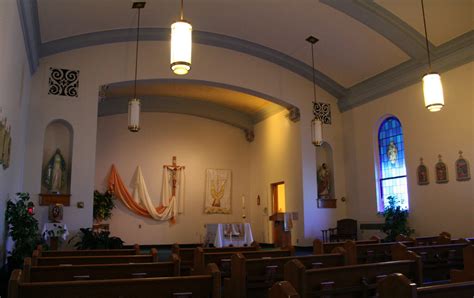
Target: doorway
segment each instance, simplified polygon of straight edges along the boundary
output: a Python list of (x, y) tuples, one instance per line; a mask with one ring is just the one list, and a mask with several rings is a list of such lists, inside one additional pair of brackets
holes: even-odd
[[(286, 212), (286, 196), (285, 183), (286, 182), (282, 181), (281, 182), (273, 183), (271, 184), (272, 204), (272, 215), (278, 213), (282, 213)], [(272, 226), (273, 243), (279, 242), (278, 241), (278, 237), (276, 229), (274, 228), (272, 223), (271, 228)]]

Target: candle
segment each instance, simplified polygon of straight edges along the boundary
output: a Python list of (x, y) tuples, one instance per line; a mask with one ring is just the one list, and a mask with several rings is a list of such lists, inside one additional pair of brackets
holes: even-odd
[(242, 198), (242, 208), (245, 209), (245, 197), (243, 194), (241, 200)]

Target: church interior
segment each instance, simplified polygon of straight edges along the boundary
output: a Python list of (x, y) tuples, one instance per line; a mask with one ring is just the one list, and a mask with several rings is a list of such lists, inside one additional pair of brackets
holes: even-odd
[[(12, 238), (12, 206), (28, 193), (30, 204), (24, 216), (34, 221), (44, 247), (72, 251), (82, 230), (104, 231), (123, 240), (124, 249), (132, 249), (135, 244), (152, 256), (156, 247), (161, 260), (174, 255), (174, 245), (182, 247), (181, 270), (186, 266), (184, 249), (195, 252), (190, 274), (220, 271), (219, 286), (210, 294), (175, 292), (167, 297), (323, 297), (340, 286), (336, 282), (304, 287), (296, 277), (324, 270), (290, 262), (265, 267), (265, 291), (256, 294), (237, 282), (234, 260), (250, 252), (232, 255), (232, 270), (218, 262), (216, 268), (196, 263), (198, 249), (233, 248), (288, 251), (295, 255), (332, 253), (345, 255), (344, 265), (358, 266), (360, 247), (373, 241), (390, 242), (391, 261), (418, 263), (425, 278), (397, 269), (410, 279), (411, 292), (422, 296), (426, 287), (436, 287), (446, 295), (471, 298), (474, 290), (474, 185), (470, 168), (474, 159), (474, 0), (313, 0), (287, 1), (149, 0), (141, 3), (129, 0), (0, 0), (0, 191), (1, 229), (0, 255), (5, 265), (18, 240)], [(443, 247), (450, 259), (455, 253), (459, 261), (442, 280), (465, 282), (456, 286), (440, 282), (426, 267), (427, 252), (416, 253), (422, 244)], [(28, 297), (26, 284), (35, 284), (14, 274), (20, 281), (16, 287), (9, 285), (9, 297)], [(392, 275), (378, 282), (380, 297), (418, 297), (392, 294), (381, 287), (386, 280), (392, 286), (405, 280)], [(386, 230), (390, 210), (404, 216), (403, 230), (394, 224)], [(40, 266), (33, 254), (31, 272), (22, 276), (29, 279)], [(351, 240), (331, 251), (329, 243)], [(100, 213), (100, 202), (115, 206)], [(47, 297), (64, 297), (58, 285), (57, 293)], [(85, 297), (119, 297), (111, 294)]]

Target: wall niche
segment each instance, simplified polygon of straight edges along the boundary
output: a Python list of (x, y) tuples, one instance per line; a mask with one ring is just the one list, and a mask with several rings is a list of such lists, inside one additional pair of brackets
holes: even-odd
[(333, 156), (333, 152), (332, 148), (330, 144), (325, 141), (322, 146), (316, 147), (317, 180), (318, 190), (318, 208), (336, 208), (335, 188), (334, 169)]
[(73, 152), (73, 128), (67, 121), (59, 119), (51, 122), (45, 129), (44, 140), (42, 164), (41, 186), (40, 205), (62, 204), (66, 206), (70, 205), (71, 168)]

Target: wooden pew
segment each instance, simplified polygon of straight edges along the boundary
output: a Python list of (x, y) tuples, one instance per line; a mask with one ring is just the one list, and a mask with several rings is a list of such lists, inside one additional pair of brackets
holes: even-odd
[(39, 252), (38, 257), (56, 257), (79, 256), (94, 256), (117, 255), (140, 255), (140, 248), (138, 244), (135, 244), (133, 249), (108, 249), (86, 250), (47, 250), (45, 251), (41, 245), (38, 245), (37, 250)]
[(214, 252), (208, 253), (204, 252), (203, 248), (199, 247), (195, 249), (194, 274), (201, 274), (207, 264), (211, 263), (215, 263), (221, 271), (221, 275), (225, 277), (230, 275), (231, 267), (231, 259), (232, 255), (239, 252), (243, 254), (246, 258), (251, 259), (258, 259), (264, 257), (282, 257), (294, 255), (294, 248), (288, 249), (267, 250), (249, 251), (241, 251), (219, 252)]
[(158, 262), (158, 253), (156, 249), (152, 247), (150, 255), (116, 255), (94, 256), (78, 256), (56, 257), (40, 257), (38, 252), (36, 249), (33, 253), (32, 260), (32, 266), (46, 266), (69, 265), (99, 264), (106, 264), (129, 263), (145, 263)]
[[(343, 247), (347, 252), (349, 259), (349, 264), (353, 265), (358, 264), (362, 264), (380, 262), (392, 261), (391, 250), (392, 245), (398, 243), (396, 242), (377, 243), (371, 244), (356, 244), (354, 241), (350, 240), (345, 242)], [(403, 244), (411, 247), (415, 242), (409, 241), (404, 241)]]
[[(314, 255), (331, 253), (335, 247), (343, 247), (345, 242), (326, 242), (326, 243), (319, 239), (315, 239), (313, 242), (313, 253)], [(376, 236), (372, 236), (369, 240), (361, 240), (355, 241), (356, 245), (365, 244), (373, 244), (380, 243), (380, 238)]]
[(467, 245), (463, 250), (463, 255), (464, 269), (462, 270), (458, 270), (454, 269), (450, 271), (451, 282), (455, 282), (474, 281), (474, 245)]
[[(231, 276), (229, 284), (230, 289), (224, 291), (230, 294), (226, 297), (242, 298), (251, 297), (267, 297), (268, 289), (277, 281), (283, 280), (283, 269), (285, 264), (292, 259), (298, 259), (307, 269), (316, 268), (323, 268), (339, 266), (344, 266), (346, 263), (345, 249), (339, 247), (335, 249), (336, 253), (319, 255), (297, 256), (280, 257), (257, 259), (247, 259), (243, 254), (239, 253), (232, 256), (231, 267)], [(227, 281), (225, 281), (224, 286), (227, 287)]]
[(407, 237), (406, 235), (401, 234), (396, 237), (396, 241), (400, 242), (407, 241), (413, 241), (415, 242), (414, 246), (432, 245), (447, 244), (453, 243), (457, 240), (452, 240), (451, 238), (451, 234), (447, 232), (441, 232), (439, 235), (435, 236), (416, 237), (416, 238), (411, 237)]
[(308, 269), (298, 260), (295, 259), (290, 261), (285, 265), (284, 272), (284, 279), (290, 282), (294, 287), (301, 297), (312, 297), (338, 295), (356, 296), (367, 297), (374, 294), (377, 280), (391, 273), (403, 273), (417, 283), (421, 283), (421, 277), (418, 275), (421, 270), (421, 262), (419, 260), (412, 260), (396, 261), (335, 267), (316, 269)]
[(300, 298), (299, 294), (296, 291), (292, 285), (287, 281), (281, 281), (274, 284), (269, 291), (269, 298)]
[(83, 265), (61, 266), (32, 266), (31, 262), (31, 258), (25, 258), (23, 269), (23, 281), (28, 282), (70, 281), (77, 280), (90, 280), (113, 279), (121, 279), (143, 277), (155, 277), (180, 276), (180, 261), (178, 255), (172, 254), (170, 261), (166, 262), (143, 263), (129, 264), (99, 264)]
[[(181, 271), (182, 275), (190, 275), (194, 267), (194, 254), (195, 248), (181, 248), (177, 243), (173, 244), (171, 249), (172, 253), (176, 254), (180, 257), (181, 261)], [(260, 248), (257, 242), (254, 241), (251, 246), (243, 247), (234, 247), (212, 248), (202, 248), (204, 253), (217, 252), (225, 252), (248, 251), (255, 251)]]
[(10, 279), (8, 289), (8, 298), (15, 298), (46, 297), (51, 298), (77, 298), (81, 297), (94, 298), (133, 298), (137, 297), (144, 298), (166, 298), (175, 297), (186, 298), (190, 297), (195, 298), (221, 298), (221, 279), (219, 270), (215, 264), (209, 264), (206, 273), (202, 275), (189, 276), (124, 279), (98, 280), (74, 281), (44, 282), (24, 282), (22, 271), (18, 269), (13, 272)]
[(426, 282), (437, 282), (442, 281), (447, 282), (450, 278), (450, 269), (463, 269), (463, 250), (468, 244), (467, 240), (463, 243), (459, 243), (438, 245), (426, 246), (407, 247), (401, 243), (393, 245), (392, 252), (394, 259), (398, 260), (403, 259), (404, 254), (409, 250), (420, 256), (423, 264), (423, 274)]
[(459, 298), (472, 298), (474, 294), (474, 281), (430, 286), (418, 287), (402, 274), (398, 273), (394, 273), (379, 281), (377, 285), (377, 291), (380, 298), (399, 298), (397, 297), (410, 298), (424, 297), (435, 298), (444, 298), (448, 297)]

